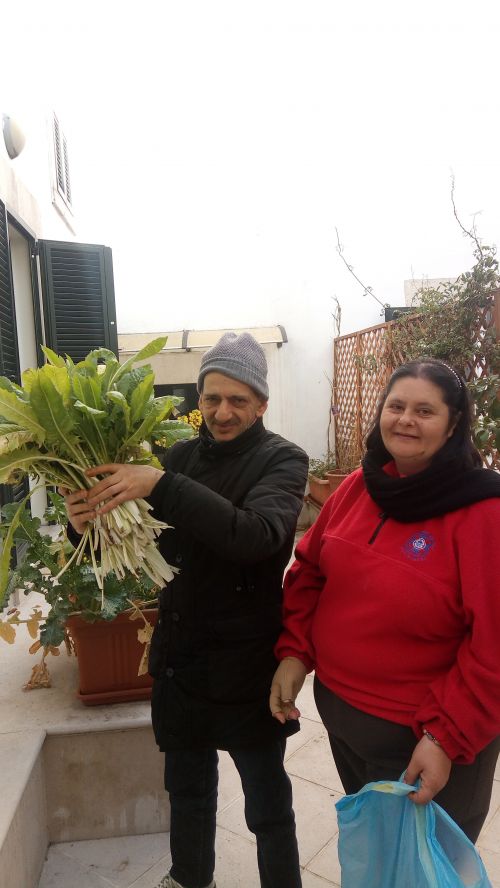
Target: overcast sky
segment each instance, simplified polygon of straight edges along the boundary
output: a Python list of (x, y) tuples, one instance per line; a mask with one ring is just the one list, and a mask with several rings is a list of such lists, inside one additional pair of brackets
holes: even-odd
[[(19, 104), (51, 97), (70, 137), (74, 195), (82, 240), (107, 243), (113, 248), (120, 329), (151, 330), (151, 316), (161, 317), (160, 329), (271, 323), (272, 308), (302, 292), (341, 299), (344, 332), (379, 321), (379, 306), (365, 296), (360, 324), (360, 292), (335, 253), (337, 226), (351, 264), (384, 303), (403, 304), (404, 278), (455, 276), (472, 264), (471, 249), (454, 220), (450, 200), (450, 176), (455, 174), (457, 207), (465, 226), (475, 220), (485, 242), (498, 242), (500, 229), (499, 2), (411, 2), (335, 2), (279, 0), (189, 0), (130, 3), (57, 3), (46, 0), (2, 15), (2, 45), (6, 44), (9, 93)], [(257, 306), (269, 299), (269, 317)], [(196, 304), (196, 324), (187, 308)]]

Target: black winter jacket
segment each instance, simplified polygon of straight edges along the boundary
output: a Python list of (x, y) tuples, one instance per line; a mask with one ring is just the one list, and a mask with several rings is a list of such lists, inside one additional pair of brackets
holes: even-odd
[(218, 443), (202, 425), (199, 438), (175, 444), (164, 459), (165, 474), (148, 497), (156, 515), (173, 527), (162, 532), (159, 543), (162, 555), (180, 571), (160, 595), (160, 617), (151, 642), (150, 673), (155, 678), (152, 700), (153, 728), (160, 749), (202, 746), (224, 749), (257, 743), (294, 733), (299, 728), (296, 721), (282, 726), (270, 714), (268, 704), (270, 685), (277, 663), (272, 650), (281, 628), (282, 575), (291, 555), (297, 518), (301, 507), (307, 476), (307, 457), (303, 450), (265, 429), (260, 418), (247, 431), (232, 441)]

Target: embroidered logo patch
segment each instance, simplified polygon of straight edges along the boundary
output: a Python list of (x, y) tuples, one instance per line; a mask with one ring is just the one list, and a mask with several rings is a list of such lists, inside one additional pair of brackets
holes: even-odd
[(435, 543), (434, 537), (430, 533), (423, 531), (414, 534), (407, 540), (402, 548), (405, 555), (414, 560), (424, 560), (432, 549)]

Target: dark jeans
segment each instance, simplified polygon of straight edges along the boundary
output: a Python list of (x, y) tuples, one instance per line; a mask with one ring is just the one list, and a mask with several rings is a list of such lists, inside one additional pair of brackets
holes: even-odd
[[(341, 781), (347, 794), (357, 793), (367, 782), (383, 780), (398, 780), (410, 761), (417, 739), (411, 728), (381, 719), (356, 709), (342, 700), (315, 678), (314, 691), (318, 711), (327, 730), (333, 755)], [(489, 810), (496, 763), (500, 750), (500, 736), (482, 750), (470, 765), (453, 765), (447, 785), (433, 799), (453, 818), (472, 842), (476, 842)]]
[[(301, 888), (301, 882), (290, 781), (283, 764), (285, 742), (276, 741), (263, 745), (228, 750), (240, 775), (245, 799), (245, 816), (248, 829), (256, 835), (258, 864), (262, 888)], [(165, 787), (170, 796), (171, 812), (170, 840), (172, 857), (171, 876), (185, 888), (205, 888), (213, 879), (215, 864), (215, 843), (218, 773), (218, 756), (216, 748), (195, 750), (172, 750), (165, 753)]]

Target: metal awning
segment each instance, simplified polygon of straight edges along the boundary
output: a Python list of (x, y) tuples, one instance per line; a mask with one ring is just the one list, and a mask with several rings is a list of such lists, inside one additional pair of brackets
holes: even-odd
[(237, 333), (250, 332), (260, 344), (275, 344), (278, 348), (288, 341), (285, 329), (282, 325), (263, 327), (252, 327), (204, 330), (187, 330), (144, 333), (118, 333), (119, 354), (135, 354), (152, 340), (167, 335), (167, 342), (162, 352), (188, 352), (199, 349), (207, 349), (213, 346), (225, 332), (231, 331)]

